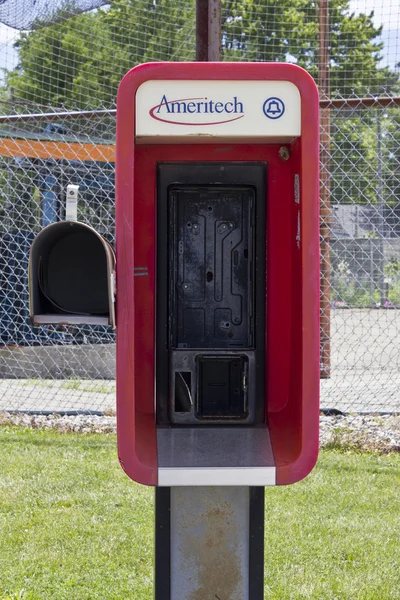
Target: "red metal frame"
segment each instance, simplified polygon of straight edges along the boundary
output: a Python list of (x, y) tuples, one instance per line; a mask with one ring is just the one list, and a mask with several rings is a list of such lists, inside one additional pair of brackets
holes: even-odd
[[(138, 66), (126, 75), (120, 85), (117, 105), (116, 204), (117, 247), (117, 394), (118, 449), (121, 465), (132, 479), (148, 485), (157, 485), (157, 454), (154, 397), (155, 362), (156, 194), (156, 166), (158, 162), (217, 161), (264, 161), (268, 164), (267, 191), (267, 314), (266, 401), (269, 428), (277, 470), (277, 484), (295, 483), (309, 473), (317, 460), (319, 421), (319, 230), (318, 173), (319, 151), (318, 94), (314, 81), (304, 70), (293, 65), (274, 63), (157, 63)], [(302, 135), (290, 146), (291, 158), (284, 162), (279, 156), (280, 144), (249, 144), (239, 143), (135, 145), (135, 93), (146, 80), (213, 80), (281, 80), (293, 82), (300, 91), (302, 107)], [(300, 174), (300, 204), (294, 200), (294, 174)], [(147, 267), (149, 276), (133, 277), (136, 267)], [(302, 229), (298, 230), (298, 210)]]

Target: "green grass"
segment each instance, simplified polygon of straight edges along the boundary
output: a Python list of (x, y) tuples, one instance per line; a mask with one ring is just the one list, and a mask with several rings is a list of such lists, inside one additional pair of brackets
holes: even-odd
[[(114, 435), (61, 434), (54, 432), (2, 427), (0, 431), (0, 599), (19, 600), (95, 600), (150, 600), (153, 595), (153, 490), (131, 483), (117, 463)], [(293, 487), (266, 489), (265, 542), (265, 599), (281, 600), (313, 599), (318, 600), (400, 600), (400, 456), (331, 451), (322, 452), (317, 467), (307, 479)]]

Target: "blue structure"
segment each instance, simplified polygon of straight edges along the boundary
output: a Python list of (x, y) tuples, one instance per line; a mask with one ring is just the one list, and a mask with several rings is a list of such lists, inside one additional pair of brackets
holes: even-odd
[(57, 221), (57, 217), (59, 210), (59, 199), (55, 190), (57, 183), (57, 179), (51, 172), (45, 173), (42, 177), (41, 187), (42, 207), (42, 228)]

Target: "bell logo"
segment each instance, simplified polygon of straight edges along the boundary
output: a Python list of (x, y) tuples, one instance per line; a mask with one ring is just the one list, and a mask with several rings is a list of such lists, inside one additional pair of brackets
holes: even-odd
[(278, 119), (284, 115), (285, 109), (285, 105), (281, 99), (276, 97), (270, 97), (264, 102), (263, 107), (263, 111), (266, 117), (273, 120)]
[(154, 106), (149, 110), (149, 114), (153, 119), (167, 123), (178, 125), (197, 126), (218, 125), (235, 121), (244, 117), (244, 107), (242, 102), (235, 96), (228, 101), (218, 101), (204, 97), (200, 98), (170, 99), (164, 94), (161, 99), (160, 103)]

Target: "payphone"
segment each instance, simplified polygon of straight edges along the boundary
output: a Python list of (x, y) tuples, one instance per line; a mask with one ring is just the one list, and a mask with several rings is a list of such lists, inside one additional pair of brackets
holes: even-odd
[(319, 360), (318, 117), (318, 92), (312, 79), (303, 69), (289, 64), (170, 63), (142, 65), (131, 70), (120, 84), (117, 107), (117, 410), (119, 455), (123, 468), (135, 481), (158, 486), (201, 485), (273, 485), (296, 482), (311, 470), (317, 457), (318, 433)]

